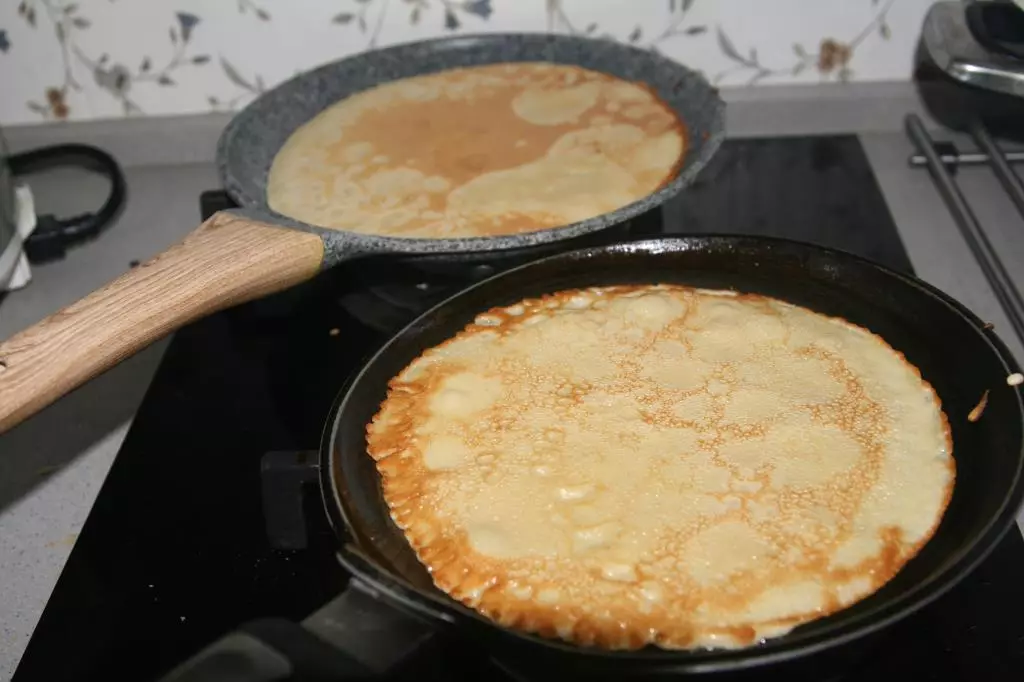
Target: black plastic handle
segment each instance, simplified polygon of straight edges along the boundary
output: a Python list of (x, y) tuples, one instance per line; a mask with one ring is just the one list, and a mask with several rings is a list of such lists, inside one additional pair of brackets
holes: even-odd
[(298, 679), (290, 662), (270, 645), (244, 632), (238, 632), (227, 635), (163, 677), (160, 682), (279, 682)]
[(108, 178), (110, 182), (110, 189), (107, 198), (98, 210), (66, 218), (58, 218), (50, 214), (39, 215), (36, 228), (25, 242), (25, 252), (31, 262), (40, 262), (63, 257), (68, 247), (96, 237), (105, 228), (112, 223), (124, 206), (126, 191), (126, 184), (121, 168), (111, 155), (98, 148), (82, 144), (63, 144), (49, 146), (10, 156), (7, 161), (13, 175), (25, 175), (56, 167), (75, 166), (96, 172)]
[(1024, 59), (1024, 11), (1011, 2), (972, 2), (964, 9), (968, 27), (975, 39), (990, 52), (1000, 53), (1019, 59)]
[(161, 678), (161, 682), (346, 682), (385, 679), (423, 654), (437, 634), (436, 628), (421, 618), (399, 609), (381, 598), (368, 587), (354, 579), (345, 592), (305, 620), (302, 625), (280, 619), (264, 619), (251, 622), (215, 642)]
[(379, 679), (372, 669), (333, 647), (300, 625), (282, 619), (267, 619), (252, 622), (211, 645), (163, 678), (163, 682), (283, 682), (287, 681), (330, 682)]

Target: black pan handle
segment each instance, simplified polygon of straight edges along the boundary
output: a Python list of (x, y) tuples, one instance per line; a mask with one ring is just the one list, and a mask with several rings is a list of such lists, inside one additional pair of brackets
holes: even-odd
[(263, 619), (250, 622), (210, 645), (163, 677), (159, 682), (346, 682), (384, 679), (425, 653), (436, 638), (437, 629), (422, 618), (399, 609), (380, 598), (356, 578), (344, 592), (300, 624), (282, 619)]
[(39, 215), (35, 230), (25, 242), (25, 253), (32, 262), (40, 262), (62, 258), (69, 247), (95, 237), (114, 220), (123, 208), (126, 194), (126, 184), (121, 168), (114, 158), (101, 149), (83, 144), (59, 144), (12, 155), (7, 160), (13, 176), (25, 175), (56, 167), (75, 166), (96, 172), (108, 178), (110, 182), (110, 189), (107, 198), (98, 210), (66, 218), (59, 218), (51, 214)]
[(266, 619), (251, 622), (211, 645), (163, 678), (163, 682), (278, 682), (290, 681), (327, 682), (375, 679), (372, 670), (324, 641), (300, 625), (281, 619)]

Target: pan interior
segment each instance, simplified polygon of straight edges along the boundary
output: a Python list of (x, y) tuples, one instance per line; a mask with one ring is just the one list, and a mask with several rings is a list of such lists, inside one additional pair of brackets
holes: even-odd
[[(649, 196), (610, 213), (573, 224), (577, 233), (603, 228), (656, 206), (688, 184), (716, 150), (724, 134), (724, 104), (702, 76), (659, 54), (610, 41), (559, 35), (529, 34), (493, 34), (424, 41), (375, 50), (335, 62), (293, 78), (261, 96), (233, 119), (220, 138), (218, 153), (219, 170), (224, 187), (241, 206), (269, 214), (285, 224), (300, 227), (305, 225), (275, 213), (267, 205), (266, 187), (270, 168), (279, 149), (296, 129), (339, 100), (382, 83), (453, 68), (508, 62), (548, 62), (578, 66), (649, 85), (683, 122), (688, 145), (682, 163), (673, 179)], [(382, 243), (407, 244), (458, 241), (467, 246), (486, 249), (511, 246), (501, 237), (456, 240), (383, 238)], [(522, 240), (544, 241), (551, 232), (561, 233), (566, 227), (514, 235)], [(327, 230), (328, 235), (340, 232)]]
[[(561, 289), (610, 284), (663, 282), (757, 293), (788, 301), (827, 315), (840, 316), (879, 335), (914, 364), (939, 395), (952, 430), (957, 476), (953, 496), (937, 532), (918, 554), (881, 590), (848, 608), (803, 626), (762, 646), (736, 652), (695, 652), (682, 654), (692, 660), (741, 659), (779, 653), (863, 634), (879, 623), (902, 614), (942, 592), (984, 555), (1012, 522), (1022, 496), (1022, 408), (1018, 391), (1005, 383), (1007, 375), (1018, 370), (1000, 342), (963, 308), (925, 285), (853, 256), (793, 242), (739, 237), (689, 237), (622, 244), (562, 254), (526, 265), (484, 282), (437, 306), (404, 330), (371, 359), (340, 400), (328, 453), (335, 495), (328, 494), (328, 505), (338, 502), (343, 529), (380, 571), (377, 580), (394, 577), (435, 600), (440, 595), (399, 529), (391, 522), (374, 463), (366, 453), (365, 427), (385, 397), (386, 383), (424, 350), (451, 337), (482, 310)], [(981, 419), (972, 424), (966, 417), (988, 390), (988, 402)], [(659, 656), (665, 653), (646, 650), (629, 656)], [(453, 608), (466, 610), (441, 596)]]

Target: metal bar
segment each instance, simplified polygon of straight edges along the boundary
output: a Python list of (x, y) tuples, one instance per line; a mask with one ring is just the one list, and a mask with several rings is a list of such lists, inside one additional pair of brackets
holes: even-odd
[(981, 268), (1019, 338), (1024, 339), (1024, 302), (1019, 291), (1008, 274), (973, 212), (954, 180), (934, 149), (934, 142), (916, 114), (910, 114), (904, 119), (908, 135), (917, 148), (928, 160), (927, 167), (939, 192), (949, 208), (965, 240)]
[(970, 132), (979, 148), (990, 157), (992, 170), (1001, 183), (1022, 217), (1024, 217), (1024, 184), (1016, 173), (1010, 166), (1006, 159), (1004, 154), (998, 147), (989, 132), (980, 121), (974, 121), (970, 127)]
[[(989, 164), (989, 154), (978, 152), (967, 152), (954, 155), (944, 154), (938, 157), (944, 165), (960, 166), (977, 166)], [(1001, 154), (1008, 164), (1024, 163), (1024, 151), (1011, 151)], [(928, 165), (928, 159), (923, 154), (915, 154), (910, 157), (909, 163), (913, 167), (924, 167)]]

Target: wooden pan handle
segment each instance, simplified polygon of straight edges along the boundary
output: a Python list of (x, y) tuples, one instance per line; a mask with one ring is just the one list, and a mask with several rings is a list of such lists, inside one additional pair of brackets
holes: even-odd
[(93, 293), (0, 344), (0, 434), (79, 385), (183, 325), (209, 313), (288, 288), (317, 274), (323, 257), (323, 241), (314, 234), (268, 225), (231, 213), (217, 213), (184, 240)]

